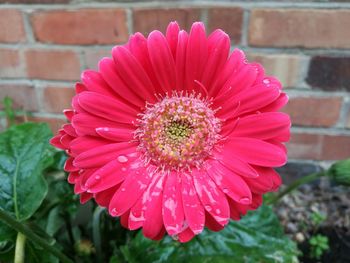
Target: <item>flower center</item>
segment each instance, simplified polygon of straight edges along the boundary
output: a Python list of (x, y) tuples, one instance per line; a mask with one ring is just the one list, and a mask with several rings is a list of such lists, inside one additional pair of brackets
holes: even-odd
[(146, 163), (151, 162), (164, 170), (174, 170), (191, 169), (191, 167), (199, 167), (205, 159), (209, 156), (212, 149), (220, 137), (221, 124), (219, 119), (215, 117), (215, 112), (210, 107), (210, 102), (194, 94), (186, 95), (176, 93), (170, 97), (166, 96), (160, 101), (155, 104), (146, 106), (146, 109), (138, 123), (138, 128), (135, 133), (135, 137), (140, 143), (138, 148), (144, 155)]

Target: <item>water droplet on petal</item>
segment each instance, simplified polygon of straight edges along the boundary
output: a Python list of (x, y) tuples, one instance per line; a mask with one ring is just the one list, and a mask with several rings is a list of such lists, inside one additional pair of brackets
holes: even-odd
[(215, 210), (216, 214), (220, 214), (221, 212), (221, 210), (219, 209), (217, 209)]
[(101, 178), (101, 176), (100, 175), (96, 175), (95, 178), (95, 180), (100, 180)]
[(224, 187), (223, 191), (226, 195), (229, 191), (229, 189), (225, 188)]
[(124, 163), (128, 162), (128, 158), (126, 156), (122, 155), (121, 155), (120, 156), (119, 155), (117, 159), (120, 163)]
[(210, 205), (205, 205), (205, 209), (209, 212), (213, 209), (212, 208)]
[(124, 192), (125, 192), (126, 189), (125, 188), (121, 188), (121, 191)]
[(111, 211), (111, 215), (114, 216), (115, 216), (117, 212), (116, 208), (113, 208)]
[(126, 167), (122, 167), (121, 170), (125, 172), (127, 169)]
[(244, 197), (240, 199), (239, 202), (239, 203), (247, 205), (251, 203), (251, 199), (247, 197)]

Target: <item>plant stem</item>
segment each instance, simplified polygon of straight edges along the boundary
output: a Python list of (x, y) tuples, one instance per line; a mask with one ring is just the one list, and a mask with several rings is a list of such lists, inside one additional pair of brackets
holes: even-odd
[(26, 236), (24, 235), (20, 232), (18, 232), (17, 235), (15, 251), (15, 254), (14, 263), (24, 263), (25, 253), (25, 248)]
[(324, 172), (320, 172), (318, 173), (314, 173), (303, 177), (296, 180), (291, 184), (284, 190), (276, 195), (266, 202), (269, 206), (269, 204), (274, 204), (277, 202), (286, 195), (288, 194), (302, 185), (305, 184), (309, 183), (321, 177), (326, 175), (326, 173)]
[(50, 245), (43, 239), (35, 234), (30, 228), (18, 221), (13, 218), (0, 208), (0, 220), (3, 221), (18, 232), (20, 232), (24, 234), (28, 239), (37, 244), (58, 258), (63, 263), (75, 263), (55, 247)]
[(95, 210), (93, 215), (92, 228), (92, 233), (94, 245), (96, 249), (97, 262), (101, 263), (102, 262), (103, 262), (102, 254), (101, 239), (101, 232), (100, 234), (101, 228), (100, 223), (102, 212), (104, 212), (105, 209), (98, 206), (97, 206)]

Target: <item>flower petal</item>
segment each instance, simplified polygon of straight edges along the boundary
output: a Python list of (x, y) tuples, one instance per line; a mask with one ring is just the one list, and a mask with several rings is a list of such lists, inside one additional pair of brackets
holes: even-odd
[(109, 58), (103, 58), (99, 63), (99, 69), (101, 74), (103, 78), (114, 91), (119, 95), (126, 100), (142, 109), (145, 105), (145, 100), (143, 99), (135, 93), (133, 89), (126, 85), (117, 73), (116, 68), (116, 66), (113, 60)]
[(171, 92), (175, 88), (176, 84), (176, 76), (175, 63), (171, 51), (169, 47), (166, 39), (162, 33), (158, 31), (152, 31), (148, 38), (148, 47), (150, 59), (154, 70), (157, 74), (158, 81), (162, 88), (164, 92)]
[(119, 189), (120, 185), (121, 184), (119, 184), (115, 186), (100, 192), (94, 194), (94, 197), (97, 204), (103, 207), (108, 207), (110, 202), (110, 201), (117, 190)]
[(136, 152), (136, 144), (132, 144), (128, 142), (123, 142), (121, 143), (117, 143), (109, 144), (97, 147), (84, 152), (78, 155), (75, 159), (73, 163), (76, 166), (83, 169), (90, 168), (97, 168), (113, 160), (121, 157), (126, 158), (125, 155), (131, 154)]
[(177, 81), (176, 90), (180, 91), (185, 89), (186, 81), (186, 56), (188, 40), (188, 34), (185, 30), (180, 30), (178, 38), (178, 42), (176, 52), (176, 79)]
[(224, 166), (220, 162), (216, 161), (209, 162), (207, 173), (213, 180), (216, 184), (223, 192), (234, 200), (239, 203), (246, 204), (250, 204), (252, 201), (252, 194), (249, 187), (245, 181), (238, 175)]
[(190, 241), (195, 235), (193, 231), (189, 227), (187, 228), (180, 233), (178, 234), (178, 238), (181, 243), (184, 243)]
[(186, 57), (186, 76), (187, 74), (186, 81), (187, 81), (185, 89), (189, 91), (197, 90), (197, 86), (195, 80), (201, 82), (203, 73), (207, 62), (208, 52), (208, 47), (206, 35), (204, 26), (202, 22), (197, 22), (192, 25), (189, 37), (188, 42)]
[(181, 177), (175, 172), (170, 172), (167, 178), (164, 189), (163, 198), (162, 212), (164, 225), (166, 230), (169, 235), (173, 235), (177, 234), (182, 230), (184, 221), (184, 212), (182, 203), (181, 192)]
[(175, 20), (174, 22), (170, 22), (167, 28), (166, 33), (166, 38), (172, 54), (175, 60), (176, 55), (176, 51), (178, 40), (178, 36), (180, 29), (180, 28), (177, 22)]
[(133, 139), (133, 133), (134, 129), (126, 128), (116, 128), (102, 127), (100, 128), (96, 128), (96, 133), (102, 137), (109, 140), (121, 142), (125, 141), (129, 141)]
[(115, 46), (112, 51), (113, 58), (116, 65), (116, 70), (118, 74), (123, 81), (129, 88), (131, 90), (144, 100), (151, 103), (156, 101), (155, 95), (155, 89), (151, 81), (141, 65), (137, 60), (125, 47), (121, 46)]
[(143, 233), (145, 237), (152, 239), (157, 239), (157, 237), (161, 232), (163, 228), (162, 208), (163, 188), (164, 182), (166, 175), (162, 174), (160, 179), (158, 180), (153, 189), (151, 189), (150, 194), (147, 199), (147, 202), (145, 212), (145, 219), (143, 225)]
[(213, 182), (205, 171), (192, 170), (192, 174), (195, 188), (200, 199), (206, 211), (213, 216), (213, 217), (219, 224), (223, 226), (227, 224), (229, 219), (229, 208), (227, 200), (224, 193), (220, 190), (218, 186)]
[(92, 70), (86, 70), (82, 73), (81, 78), (88, 91), (96, 92), (97, 93), (112, 97), (112, 98), (116, 96), (117, 95), (110, 87), (105, 81), (99, 72)]
[(131, 208), (147, 188), (151, 180), (151, 175), (146, 168), (143, 167), (139, 160), (132, 165), (129, 166), (126, 171), (124, 171), (127, 176), (126, 178), (118, 190), (114, 195), (110, 202), (109, 207), (109, 213), (113, 216), (120, 216)]
[(225, 151), (230, 152), (235, 156), (237, 156), (242, 160), (247, 162), (251, 164), (269, 167), (278, 167), (283, 165), (286, 163), (287, 159), (286, 153), (279, 147), (261, 140), (251, 138), (237, 137), (227, 139), (225, 147)]
[(204, 208), (199, 199), (193, 184), (193, 179), (191, 175), (183, 174), (182, 173), (181, 178), (182, 178), (181, 189), (184, 213), (186, 222), (192, 231), (196, 234), (198, 234), (202, 232), (204, 226), (205, 218)]
[(268, 112), (266, 113), (255, 114), (244, 117), (239, 119), (237, 126), (230, 136), (245, 137), (252, 137), (257, 139), (264, 140), (278, 138), (277, 140), (285, 142), (289, 140), (290, 136), (290, 129), (291, 123), (289, 115), (279, 112)]

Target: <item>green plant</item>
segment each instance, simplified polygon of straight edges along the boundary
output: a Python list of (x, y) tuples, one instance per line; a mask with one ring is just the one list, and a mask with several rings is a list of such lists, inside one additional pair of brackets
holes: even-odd
[(313, 212), (311, 215), (311, 220), (312, 224), (316, 227), (320, 226), (327, 218), (327, 216), (321, 213), (317, 212)]
[(4, 97), (2, 103), (3, 107), (3, 111), (0, 112), (0, 117), (5, 117), (7, 122), (7, 127), (10, 127), (15, 124), (17, 115), (18, 116), (24, 116), (25, 121), (27, 119), (27, 115), (28, 113), (22, 110), (18, 110), (14, 109), (13, 100), (12, 98), (8, 97)]
[(316, 259), (320, 259), (325, 252), (329, 250), (329, 241), (328, 237), (321, 234), (317, 234), (317, 235), (312, 236), (309, 241), (310, 249), (310, 257)]

